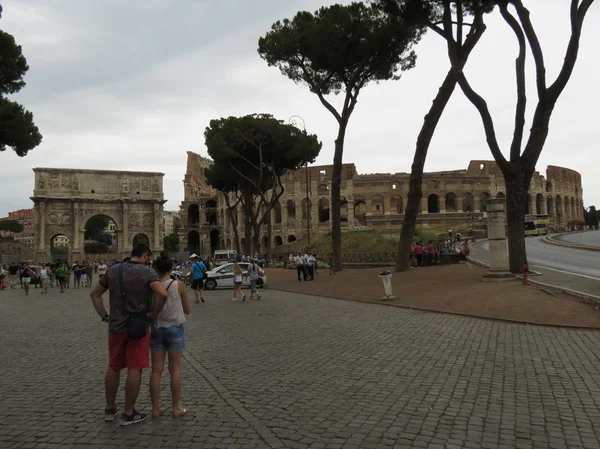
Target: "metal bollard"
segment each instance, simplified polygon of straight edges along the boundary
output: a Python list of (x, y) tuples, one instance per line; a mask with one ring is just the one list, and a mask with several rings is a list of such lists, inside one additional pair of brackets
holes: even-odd
[(523, 268), (523, 272), (522, 285), (529, 285), (528, 282), (528, 265), (524, 265)]

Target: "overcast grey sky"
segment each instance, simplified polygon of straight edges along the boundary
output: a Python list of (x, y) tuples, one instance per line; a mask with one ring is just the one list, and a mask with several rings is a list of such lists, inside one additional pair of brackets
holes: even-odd
[[(165, 173), (166, 210), (178, 209), (182, 196), (187, 150), (207, 154), (202, 134), (211, 118), (260, 112), (271, 113), (282, 121), (297, 113), (305, 119), (307, 128), (324, 142), (317, 164), (332, 164), (337, 123), (305, 86), (296, 85), (274, 68), (269, 68), (257, 53), (257, 41), (276, 20), (292, 16), (300, 9), (313, 11), (331, 0), (128, 0), (4, 0), (0, 28), (14, 35), (30, 64), (26, 88), (15, 97), (32, 111), (45, 140), (24, 159), (8, 151), (0, 154), (0, 172), (3, 193), (0, 197), (0, 216), (19, 208), (32, 207), (33, 167), (53, 167), (160, 171)], [(424, 116), (449, 66), (443, 40), (430, 32), (417, 47), (417, 66), (399, 81), (370, 85), (362, 92), (346, 138), (344, 162), (355, 162), (359, 173), (409, 172), (416, 140)], [(600, 206), (600, 179), (597, 174), (599, 129), (596, 107), (600, 102), (598, 45), (600, 41), (600, 2), (592, 6), (585, 23), (579, 59), (571, 80), (555, 110), (548, 139), (537, 168), (544, 174), (547, 165), (561, 165), (581, 172), (583, 180), (585, 204)], [(514, 62), (517, 47), (513, 34), (496, 13), (487, 19), (489, 26), (465, 71), (489, 103), (505, 153), (512, 136), (515, 97)], [(426, 171), (464, 169), (471, 159), (491, 159), (477, 111), (457, 89), (438, 127), (429, 152)], [(549, 81), (554, 79), (562, 61), (569, 35), (569, 0), (526, 0), (545, 52)], [(536, 102), (535, 90), (529, 89), (529, 116)]]

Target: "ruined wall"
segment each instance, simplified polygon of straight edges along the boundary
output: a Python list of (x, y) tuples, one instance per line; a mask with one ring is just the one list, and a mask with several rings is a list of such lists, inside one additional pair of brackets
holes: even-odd
[[(423, 193), (418, 220), (420, 225), (463, 225), (470, 220), (485, 219), (487, 199), (505, 197), (504, 177), (494, 161), (476, 160), (470, 162), (467, 169), (425, 173), (423, 177)], [(330, 206), (331, 202), (331, 165), (303, 168), (286, 174), (282, 179), (285, 191), (272, 214), (273, 247), (304, 238), (308, 232), (309, 224), (311, 234), (331, 232)], [(410, 173), (389, 173), (359, 174), (354, 164), (344, 164), (342, 174), (342, 229), (388, 228), (401, 226), (409, 188)], [(580, 174), (570, 169), (551, 166), (546, 170), (547, 178), (537, 172), (533, 175), (528, 200), (528, 213), (550, 214), (555, 227), (565, 227), (570, 219), (583, 218), (583, 206)], [(211, 229), (218, 230), (220, 247), (234, 248), (234, 235), (223, 198), (207, 191), (205, 195), (196, 196), (198, 202), (212, 199), (217, 202), (217, 224)], [(240, 238), (244, 235), (243, 211), (238, 207), (238, 227)], [(185, 177), (188, 183), (198, 176), (207, 165), (191, 167), (196, 171), (191, 178)], [(266, 247), (266, 227), (263, 227), (263, 243)], [(210, 164), (209, 159), (203, 159), (203, 164)], [(308, 173), (308, 202), (306, 191)]]

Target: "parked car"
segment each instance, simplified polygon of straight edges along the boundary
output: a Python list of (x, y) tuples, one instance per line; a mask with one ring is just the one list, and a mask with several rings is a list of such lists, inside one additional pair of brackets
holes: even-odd
[[(217, 288), (233, 288), (233, 263), (225, 263), (205, 273), (206, 277), (204, 287), (208, 290), (213, 290)], [(257, 287), (261, 288), (267, 284), (267, 278), (265, 274), (262, 274), (257, 281)], [(250, 263), (244, 262), (240, 262), (239, 264), (242, 269), (245, 277)], [(244, 279), (242, 286), (250, 286), (250, 279)]]

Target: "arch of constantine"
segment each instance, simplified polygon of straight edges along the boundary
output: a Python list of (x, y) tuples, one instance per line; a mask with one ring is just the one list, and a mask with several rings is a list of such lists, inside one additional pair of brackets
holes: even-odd
[[(456, 228), (475, 220), (483, 222), (487, 216), (485, 206), (487, 199), (504, 197), (506, 192), (502, 173), (494, 160), (471, 161), (466, 169), (426, 173), (423, 177), (423, 192), (418, 219), (418, 226), (446, 226)], [(359, 174), (354, 164), (344, 164), (341, 189), (342, 201), (342, 230), (398, 228), (402, 224), (409, 186), (410, 173)], [(182, 226), (180, 233), (180, 251), (196, 252), (205, 255), (211, 254), (217, 248), (235, 248), (234, 234), (224, 197), (209, 186), (204, 177), (204, 170), (212, 161), (192, 152), (188, 152), (188, 163), (185, 181), (185, 199), (181, 206)], [(302, 169), (285, 174), (283, 180), (285, 192), (272, 212), (272, 247), (304, 238), (310, 225), (311, 235), (330, 232), (330, 194), (332, 165), (308, 167), (309, 195), (306, 199), (306, 171)], [(527, 209), (531, 214), (549, 214), (550, 227), (557, 230), (566, 228), (570, 220), (583, 217), (582, 181), (579, 173), (568, 168), (548, 166), (545, 177), (538, 172), (533, 175), (529, 191)], [(238, 219), (239, 237), (244, 236), (244, 220)], [(261, 242), (264, 249), (267, 243), (267, 231), (265, 225)], [(244, 217), (240, 207), (233, 214)]]
[(162, 247), (163, 206), (165, 202), (163, 192), (163, 174), (150, 172), (115, 171), (44, 168), (34, 168), (35, 184), (33, 196), (35, 237), (34, 249), (36, 262), (50, 262), (52, 243), (57, 236), (65, 236), (69, 243), (68, 261), (85, 260), (84, 247), (85, 226), (89, 219), (100, 215), (108, 218), (114, 223), (118, 244), (117, 257), (121, 259), (130, 255), (134, 239), (141, 238), (148, 241), (153, 251), (160, 251)]

